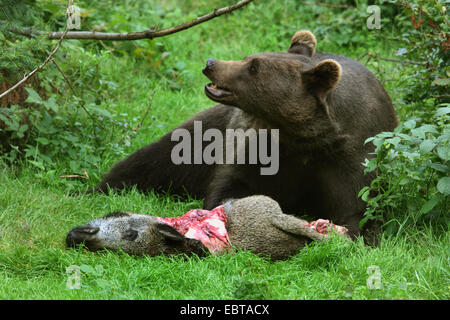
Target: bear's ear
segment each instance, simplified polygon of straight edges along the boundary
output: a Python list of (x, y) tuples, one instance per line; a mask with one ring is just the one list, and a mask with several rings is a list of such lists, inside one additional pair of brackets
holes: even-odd
[(316, 66), (308, 71), (302, 72), (302, 82), (305, 87), (311, 92), (321, 98), (323, 98), (336, 86), (339, 81), (341, 74), (341, 67), (339, 63), (331, 59), (327, 59), (322, 61)]
[(290, 53), (300, 54), (309, 57), (313, 56), (314, 54), (317, 43), (315, 36), (309, 31), (305, 30), (301, 30), (296, 32), (292, 38), (290, 47), (288, 51)]

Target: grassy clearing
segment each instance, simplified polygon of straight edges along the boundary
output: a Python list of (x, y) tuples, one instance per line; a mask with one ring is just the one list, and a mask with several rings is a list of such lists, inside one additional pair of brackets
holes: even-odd
[[(448, 281), (449, 233), (443, 233), (437, 237), (429, 228), (424, 231), (412, 230), (406, 237), (383, 239), (380, 246), (376, 248), (364, 246), (361, 241), (350, 243), (337, 239), (326, 244), (315, 243), (287, 261), (273, 262), (244, 251), (217, 257), (209, 256), (205, 258), (165, 257), (135, 257), (115, 252), (90, 252), (65, 248), (64, 239), (66, 234), (72, 227), (117, 209), (171, 216), (185, 212), (202, 204), (198, 201), (177, 201), (167, 196), (144, 195), (133, 191), (121, 196), (65, 197), (63, 188), (49, 189), (43, 186), (25, 170), (18, 180), (11, 173), (3, 169), (0, 181), (3, 190), (0, 194), (0, 205), (4, 208), (0, 217), (1, 232), (0, 245), (0, 298), (7, 299), (224, 299), (450, 299)], [(81, 290), (69, 290), (66, 286), (70, 276), (65, 270), (72, 265), (81, 266)], [(381, 288), (372, 290), (368, 288), (367, 281), (371, 281), (368, 267), (374, 265), (380, 268)]]
[[(159, 68), (136, 56), (99, 53), (95, 43), (88, 43), (86, 51), (98, 58), (98, 69), (104, 79), (114, 82), (117, 89), (102, 94), (102, 107), (126, 114), (129, 119), (143, 117), (151, 98), (150, 115), (121, 155), (104, 154), (98, 168), (89, 172), (90, 179), (83, 183), (64, 180), (57, 176), (71, 173), (66, 159), (53, 159), (58, 165), (56, 170), (44, 171), (25, 164), (19, 167), (0, 166), (0, 299), (306, 299), (449, 299), (449, 233), (428, 228), (409, 230), (399, 237), (384, 238), (377, 248), (365, 247), (361, 241), (350, 243), (337, 239), (326, 244), (314, 243), (287, 261), (275, 262), (244, 252), (200, 259), (196, 257), (135, 257), (115, 252), (92, 252), (65, 249), (64, 238), (71, 228), (115, 210), (124, 210), (163, 216), (175, 216), (202, 205), (199, 200), (179, 201), (169, 196), (144, 195), (134, 191), (109, 197), (103, 195), (72, 197), (66, 195), (69, 191), (95, 185), (112, 164), (130, 152), (155, 140), (195, 113), (212, 105), (202, 92), (207, 79), (200, 72), (208, 58), (240, 59), (251, 53), (266, 51), (285, 51), (289, 46), (291, 36), (299, 29), (311, 29), (318, 37), (318, 49), (356, 58), (370, 49), (392, 56), (397, 48), (387, 41), (379, 41), (363, 30), (350, 28), (358, 21), (363, 29), (365, 25), (364, 8), (358, 19), (328, 8), (308, 6), (301, 7), (298, 1), (267, 1), (252, 4), (242, 10), (172, 36), (155, 40), (155, 44), (170, 53)], [(172, 25), (224, 5), (225, 1), (185, 1), (186, 6), (179, 10), (177, 1), (165, 1), (163, 7), (169, 13), (160, 28)], [(396, 88), (402, 84), (402, 77), (395, 64), (374, 65), (370, 62), (369, 67), (383, 80), (394, 100), (399, 98)], [(60, 51), (69, 53), (63, 63), (75, 66), (90, 57), (77, 49), (83, 43), (66, 41)], [(69, 290), (66, 285), (70, 275), (65, 270), (72, 265), (81, 267), (81, 290)], [(372, 290), (367, 287), (369, 266), (378, 266), (381, 274), (381, 288)], [(173, 66), (178, 66), (180, 86), (174, 90), (165, 82)], [(156, 13), (149, 11), (149, 16), (136, 16), (132, 28), (144, 27)], [(86, 6), (99, 10), (101, 4), (84, 0)], [(387, 37), (393, 32), (387, 25), (383, 30)], [(148, 43), (138, 40), (137, 45), (147, 48)], [(117, 10), (125, 10), (117, 0)]]

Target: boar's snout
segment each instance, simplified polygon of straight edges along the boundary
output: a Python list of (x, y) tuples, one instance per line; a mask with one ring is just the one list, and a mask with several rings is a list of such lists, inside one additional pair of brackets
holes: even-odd
[(66, 243), (68, 247), (75, 247), (83, 243), (87, 245), (90, 243), (88, 242), (93, 240), (100, 229), (100, 228), (97, 227), (81, 226), (73, 229), (69, 232), (66, 238)]

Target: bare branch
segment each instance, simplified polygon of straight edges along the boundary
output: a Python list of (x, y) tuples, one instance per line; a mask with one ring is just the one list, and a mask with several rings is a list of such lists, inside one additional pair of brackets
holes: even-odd
[(254, 0), (242, 0), (231, 6), (216, 9), (212, 12), (185, 23), (166, 29), (155, 31), (154, 26), (147, 30), (142, 32), (126, 33), (104, 33), (92, 31), (73, 32), (69, 32), (67, 26), (65, 32), (53, 32), (35, 31), (31, 29), (26, 29), (20, 30), (16, 28), (9, 28), (10, 31), (30, 37), (34, 37), (35, 34), (48, 35), (49, 39), (59, 39), (59, 40), (56, 46), (44, 62), (40, 65), (12, 87), (0, 94), (0, 98), (5, 96), (27, 81), (28, 79), (47, 65), (49, 61), (53, 60), (53, 57), (60, 47), (63, 39), (83, 39), (106, 40), (127, 40), (150, 39), (166, 36), (189, 28), (240, 8), (241, 8)]
[[(79, 39), (102, 40), (113, 40), (117, 41), (124, 40), (128, 40), (151, 39), (165, 36), (182, 31), (225, 14), (229, 13), (246, 5), (254, 0), (242, 0), (231, 6), (216, 9), (212, 12), (185, 23), (165, 29), (159, 30), (155, 30), (156, 26), (152, 26), (150, 29), (140, 32), (124, 33), (107, 33), (92, 31), (69, 31), (65, 37), (67, 39)], [(23, 35), (30, 36), (34, 33), (37, 34), (48, 35), (49, 39), (57, 39), (61, 37), (62, 32), (54, 32), (34, 31), (30, 29), (26, 30), (22, 30), (19, 32), (9, 29), (12, 31)]]
[(72, 174), (74, 175), (62, 175), (58, 177), (62, 179), (71, 178), (78, 178), (89, 179), (89, 175), (88, 175), (86, 170), (84, 169), (83, 168), (84, 175)]
[(88, 179), (87, 177), (80, 175), (75, 174), (73, 175), (62, 175), (58, 177), (62, 179), (73, 178), (79, 178)]

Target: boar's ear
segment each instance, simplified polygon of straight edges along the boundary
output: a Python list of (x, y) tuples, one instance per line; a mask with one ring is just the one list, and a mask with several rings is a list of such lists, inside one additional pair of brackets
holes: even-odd
[(165, 238), (169, 240), (176, 241), (180, 241), (184, 240), (184, 236), (183, 236), (177, 231), (172, 227), (164, 223), (157, 223), (155, 226), (156, 231), (160, 234)]
[(231, 214), (233, 199), (228, 199), (230, 200), (226, 200), (226, 202), (224, 204), (224, 212), (227, 214)]
[(292, 38), (290, 47), (288, 51), (290, 53), (301, 54), (310, 57), (314, 54), (317, 42), (315, 36), (309, 31), (305, 30), (301, 30), (296, 32)]
[(316, 66), (308, 71), (302, 72), (302, 82), (306, 89), (317, 96), (319, 98), (324, 99), (327, 94), (336, 86), (339, 81), (341, 73), (341, 67), (339, 63), (331, 59), (327, 59), (322, 61)]

